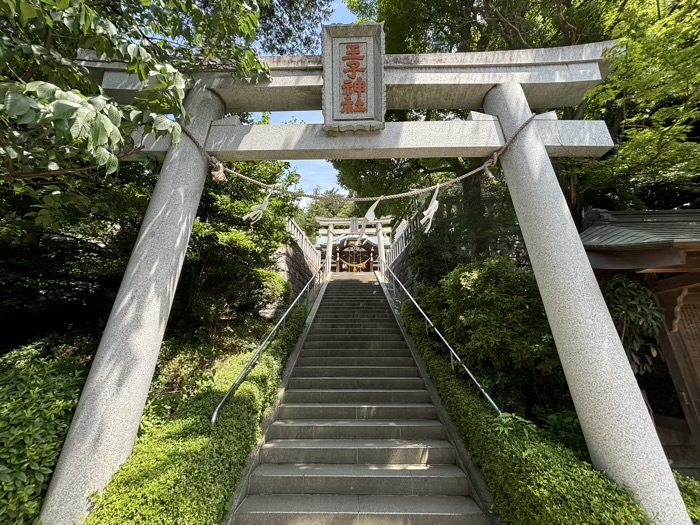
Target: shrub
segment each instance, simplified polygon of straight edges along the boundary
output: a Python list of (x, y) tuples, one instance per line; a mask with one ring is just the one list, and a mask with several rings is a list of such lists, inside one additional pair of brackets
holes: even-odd
[(255, 297), (258, 309), (272, 305), (276, 306), (282, 304), (287, 303), (291, 297), (292, 291), (291, 285), (277, 273), (271, 270), (257, 269), (253, 273), (252, 280), (254, 284), (253, 296)]
[(611, 279), (601, 282), (601, 289), (633, 370), (636, 375), (642, 375), (652, 370), (652, 358), (658, 355), (658, 348), (657, 338), (663, 322), (663, 311), (656, 303), (654, 293), (640, 282), (621, 275), (617, 275)]
[(502, 404), (532, 417), (534, 406), (549, 412), (571, 409), (571, 404), (563, 373), (534, 276), (529, 268), (520, 268), (506, 258), (492, 258), (458, 267), (442, 279), (438, 287), (432, 289), (422, 288), (419, 294), (419, 301), (440, 326), (441, 330), (454, 345), (455, 349), (484, 381)]
[[(646, 525), (652, 522), (631, 495), (588, 463), (579, 459), (573, 451), (545, 436), (541, 429), (525, 419), (507, 413), (497, 417), (478, 391), (466, 383), (467, 379), (460, 376), (449, 367), (444, 348), (425, 333), (423, 319), (408, 301), (402, 308), (403, 319), (425, 361), (430, 376), (440, 395), (442, 402), (483, 474), (495, 499), (495, 509), (503, 525), (604, 525)], [(695, 525), (700, 525), (700, 481), (674, 473), (691, 519)]]
[(696, 525), (700, 524), (700, 481), (693, 478), (674, 473), (687, 509), (692, 521)]
[(54, 468), (88, 369), (82, 359), (73, 355), (62, 355), (58, 357), (48, 357), (47, 346), (51, 346), (58, 354), (60, 349), (53, 347), (50, 340), (44, 340), (13, 351), (0, 358), (0, 474), (0, 522), (16, 525), (38, 524), (40, 506), (48, 486), (50, 476)]
[(138, 439), (132, 455), (114, 476), (105, 490), (96, 500), (94, 510), (86, 520), (85, 525), (147, 524), (152, 525), (218, 525), (227, 507), (246, 460), (260, 438), (260, 427), (267, 410), (275, 398), (285, 362), (303, 328), (306, 316), (306, 306), (299, 306), (293, 310), (284, 327), (265, 352), (261, 360), (222, 411), (217, 426), (210, 425), (210, 417), (216, 406), (252, 355), (252, 352), (227, 358), (217, 363), (212, 372), (201, 376), (196, 387), (188, 397), (182, 399), (170, 417), (154, 422)]
[(497, 418), (492, 408), (449, 367), (446, 359), (437, 353), (437, 344), (425, 334), (423, 321), (408, 303), (403, 307), (403, 318), (425, 360), (430, 375), (448, 412), (464, 439), (467, 447), (481, 470), (493, 494), (497, 512), (503, 525), (578, 525), (582, 524), (637, 525), (650, 523), (645, 513), (632, 497), (607, 477), (576, 457), (574, 453), (563, 446), (545, 438), (533, 424), (516, 417)]

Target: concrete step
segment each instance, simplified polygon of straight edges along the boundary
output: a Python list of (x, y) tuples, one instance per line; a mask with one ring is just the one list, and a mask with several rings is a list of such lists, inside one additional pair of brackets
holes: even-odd
[(337, 341), (341, 340), (364, 341), (403, 341), (403, 337), (400, 331), (397, 329), (395, 333), (389, 332), (370, 331), (363, 333), (359, 333), (351, 331), (347, 333), (339, 333), (335, 335), (324, 333), (320, 334), (316, 333), (310, 333), (307, 337), (306, 341)]
[(330, 295), (324, 294), (321, 304), (337, 304), (350, 303), (354, 304), (359, 303), (370, 303), (378, 305), (387, 305), (388, 303), (384, 295), (367, 293), (369, 294), (357, 295), (350, 295), (344, 294)]
[(391, 403), (369, 402), (365, 403), (359, 402), (315, 403), (291, 403), (285, 402), (278, 406), (278, 419), (417, 419), (437, 419), (437, 413), (434, 405), (427, 403)]
[(384, 302), (383, 304), (369, 305), (364, 306), (343, 304), (344, 303), (322, 303), (319, 307), (319, 311), (329, 312), (327, 311), (348, 312), (366, 312), (370, 311), (375, 312), (380, 312), (391, 311), (388, 303)]
[(350, 350), (332, 349), (303, 349), (300, 354), (300, 357), (411, 357), (410, 351), (406, 349), (354, 349)]
[(374, 299), (386, 301), (386, 297), (382, 290), (376, 287), (376, 289), (368, 290), (362, 292), (350, 291), (336, 291), (329, 288), (324, 295), (323, 300), (330, 300), (355, 299), (359, 300)]
[(318, 312), (314, 321), (319, 322), (323, 321), (336, 322), (340, 320), (347, 322), (354, 322), (358, 326), (366, 321), (371, 322), (396, 322), (393, 313), (389, 312), (378, 313), (348, 312), (326, 312), (324, 313)]
[(380, 340), (356, 340), (352, 339), (342, 340), (337, 339), (330, 341), (324, 341), (308, 340), (304, 342), (303, 348), (327, 348), (331, 349), (335, 348), (342, 349), (399, 349), (407, 347), (404, 340), (390, 340), (386, 341)]
[(418, 377), (418, 372), (416, 366), (402, 367), (346, 367), (341, 366), (337, 367), (305, 367), (295, 366), (293, 370), (292, 375), (296, 377)]
[(326, 357), (300, 357), (297, 362), (297, 366), (326, 366), (330, 367), (343, 366), (382, 366), (386, 367), (391, 366), (414, 366), (415, 363), (412, 357), (357, 357), (335, 356), (328, 356)]
[(487, 525), (488, 522), (472, 499), (464, 496), (397, 496), (351, 495), (250, 495), (236, 512), (235, 525), (411, 525)]
[(327, 326), (332, 323), (321, 321), (312, 326), (310, 333), (317, 334), (339, 335), (344, 333), (359, 334), (396, 333), (401, 333), (397, 322), (373, 322), (371, 326), (367, 326), (371, 323), (360, 322), (360, 323), (351, 321), (343, 323), (334, 323), (338, 326)]
[(292, 464), (286, 465), (264, 464), (255, 469), (250, 479), (249, 490), (251, 494), (355, 494), (410, 495), (422, 496), (431, 495), (454, 496), (468, 496), (469, 486), (465, 473), (454, 465), (434, 465), (427, 467), (423, 465), (376, 465)]
[(364, 330), (390, 329), (394, 329), (398, 326), (393, 318), (386, 321), (364, 321), (360, 323), (352, 320), (339, 319), (334, 321), (330, 319), (320, 319), (316, 318), (311, 330), (341, 330), (357, 328)]
[(286, 389), (283, 399), (285, 403), (426, 403), (430, 402), (428, 391), (424, 389), (406, 389), (402, 390), (374, 389)]
[(383, 291), (378, 287), (371, 287), (371, 289), (360, 291), (343, 291), (328, 289), (327, 290), (323, 297), (323, 301), (330, 299), (357, 299), (361, 300), (370, 299), (376, 299), (386, 301), (386, 297)]
[(404, 420), (394, 419), (390, 420), (368, 419), (363, 420), (351, 419), (281, 419), (273, 422), (269, 429), (268, 439), (421, 439), (442, 440), (446, 439), (446, 432), (444, 427), (438, 420), (416, 419)]
[(348, 284), (338, 284), (330, 283), (325, 293), (332, 294), (362, 295), (371, 294), (376, 295), (383, 294), (383, 290), (379, 284), (374, 284), (370, 283), (364, 284), (356, 284), (352, 285)]
[(377, 316), (382, 316), (383, 319), (390, 314), (393, 319), (393, 313), (388, 305), (380, 307), (345, 307), (327, 306), (321, 305), (318, 310), (318, 314), (322, 314), (323, 317), (341, 314), (345, 316), (353, 316), (351, 317), (346, 317), (359, 321), (358, 326), (362, 324), (362, 320), (371, 319)]
[(358, 388), (381, 389), (407, 389), (424, 388), (425, 386), (423, 379), (417, 376), (395, 376), (391, 377), (381, 376), (372, 377), (352, 376), (336, 376), (330, 377), (298, 376), (290, 377), (287, 388), (292, 389), (305, 389), (322, 388), (329, 389), (334, 388), (345, 389)]
[(454, 448), (448, 441), (436, 440), (422, 440), (418, 441), (393, 439), (381, 440), (300, 439), (284, 439), (280, 440), (271, 440), (264, 444), (260, 452), (260, 463), (289, 464), (307, 463), (313, 464), (454, 464), (455, 456)]

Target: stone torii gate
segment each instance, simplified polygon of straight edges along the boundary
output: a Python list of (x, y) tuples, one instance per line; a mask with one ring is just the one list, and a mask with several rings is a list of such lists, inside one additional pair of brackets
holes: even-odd
[[(531, 117), (531, 110), (573, 106), (606, 75), (602, 55), (611, 42), (561, 48), (475, 53), (384, 56), (381, 24), (325, 26), (323, 31), (324, 57), (277, 57), (268, 59), (272, 79), (257, 84), (236, 80), (228, 73), (198, 73), (186, 99), (190, 134), (219, 160), (326, 159), (434, 157), (489, 157)], [(614, 146), (603, 121), (558, 121), (552, 113), (531, 122), (500, 158), (564, 370), (594, 465), (634, 492), (648, 513), (662, 525), (682, 525), (691, 523), (556, 178), (549, 156), (600, 156)], [(102, 489), (133, 448), (200, 197), (210, 167), (189, 136), (172, 148), (165, 139), (149, 143), (147, 150), (165, 161), (47, 494), (41, 517), (45, 525), (68, 525), (87, 513), (89, 495)], [(312, 110), (324, 108), (324, 125), (240, 125), (235, 118), (222, 119), (226, 112), (253, 111)], [(99, 79), (106, 92), (122, 102), (132, 100), (140, 91), (139, 79), (125, 72), (123, 65), (87, 59), (86, 64)], [(475, 109), (467, 121), (429, 122), (384, 122), (385, 109)]]

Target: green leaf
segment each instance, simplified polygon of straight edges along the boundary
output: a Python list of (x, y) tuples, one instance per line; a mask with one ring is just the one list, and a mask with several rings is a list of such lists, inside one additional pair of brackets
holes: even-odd
[(100, 112), (106, 107), (107, 103), (106, 99), (105, 98), (101, 96), (96, 96), (98, 97), (93, 97), (88, 100), (92, 104), (96, 111)]
[(106, 164), (106, 174), (110, 174), (116, 172), (119, 164), (118, 158), (114, 155), (110, 154), (109, 158)]
[(119, 126), (121, 122), (122, 118), (122, 113), (115, 105), (110, 105), (108, 108), (108, 117), (114, 126)]
[(109, 139), (111, 133), (114, 127), (108, 117), (102, 114), (98, 114), (93, 127), (92, 134), (92, 139), (95, 145), (100, 145), (105, 144)]
[(30, 108), (27, 112), (17, 119), (17, 124), (26, 125), (34, 125), (38, 123), (39, 119), (37, 111)]
[(106, 165), (110, 158), (110, 152), (106, 148), (102, 147), (98, 147), (95, 153), (95, 159), (98, 166)]
[(173, 126), (173, 122), (164, 115), (155, 115), (154, 120), (154, 129), (161, 131), (169, 130)]
[(66, 100), (58, 100), (50, 104), (50, 106), (52, 109), (53, 117), (57, 119), (68, 119), (72, 117), (79, 108), (84, 107), (77, 103)]
[(26, 24), (26, 22), (38, 16), (39, 12), (33, 5), (25, 0), (20, 0), (20, 12), (23, 23)]
[(48, 99), (54, 96), (54, 95), (59, 88), (53, 84), (47, 82), (41, 81), (35, 81), (27, 84), (26, 89), (28, 91), (35, 91), (40, 99), (41, 98)]
[(20, 116), (27, 112), (31, 105), (31, 99), (23, 94), (13, 91), (8, 91), (5, 97), (5, 109), (8, 114), (12, 116)]
[(60, 167), (56, 162), (52, 161), (50, 161), (47, 166), (48, 170), (54, 171), (60, 169)]
[(179, 124), (175, 123), (174, 122), (171, 131), (172, 143), (177, 145), (180, 141), (181, 137), (181, 128)]
[(95, 111), (81, 106), (75, 113), (75, 119), (70, 129), (71, 134), (75, 138), (87, 136), (91, 129), (92, 123), (97, 115)]

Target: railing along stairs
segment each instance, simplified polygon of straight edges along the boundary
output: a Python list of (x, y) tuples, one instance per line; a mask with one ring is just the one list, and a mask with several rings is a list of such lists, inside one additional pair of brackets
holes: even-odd
[(302, 252), (304, 256), (311, 264), (312, 268), (317, 269), (321, 267), (321, 252), (317, 250), (313, 244), (293, 219), (289, 219), (287, 223), (286, 229)]
[(410, 300), (426, 321), (426, 330), (430, 326), (449, 351), (451, 364), (454, 366), (455, 362), (459, 364), (474, 384), (499, 416), (502, 412), (471, 371), (443, 335), (437, 328), (422, 308), (391, 269), (388, 266), (385, 273), (380, 274), (385, 283), (394, 303), (394, 307), (400, 309), (400, 307), (406, 299)]
[(236, 391), (240, 385), (246, 378), (248, 374), (259, 360), (262, 355), (264, 350), (279, 328), (283, 326), (289, 313), (298, 304), (313, 305), (317, 297), (323, 283), (327, 276), (323, 268), (319, 268), (313, 276), (306, 284), (293, 301), (261, 344), (256, 352), (246, 365), (216, 408), (211, 418), (211, 423), (216, 424), (218, 418), (221, 410), (228, 400)]

